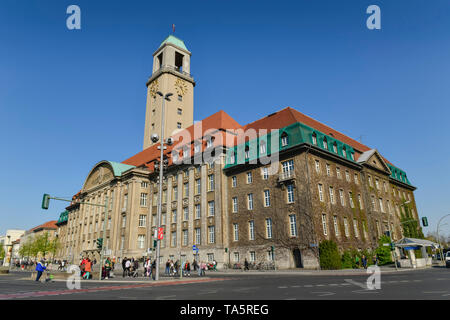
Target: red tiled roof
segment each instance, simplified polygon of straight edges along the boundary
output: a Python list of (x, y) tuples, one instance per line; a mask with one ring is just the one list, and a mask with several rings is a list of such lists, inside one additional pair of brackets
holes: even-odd
[[(191, 154), (193, 154), (193, 141), (202, 138), (208, 130), (215, 129), (221, 130), (213, 135), (215, 136), (222, 135), (222, 140), (225, 145), (230, 139), (225, 138), (230, 134), (225, 131), (228, 130), (234, 130), (242, 127), (230, 116), (222, 110), (221, 110), (216, 113), (178, 132), (172, 136), (174, 143), (172, 146), (167, 146), (167, 148), (164, 152), (164, 154), (170, 153), (174, 147), (176, 147), (183, 142), (183, 135), (189, 134), (191, 138), (186, 144), (191, 144)], [(152, 146), (125, 160), (122, 163), (135, 166), (137, 167), (145, 165), (152, 171), (154, 168), (154, 163), (149, 163), (160, 157), (160, 150), (158, 149), (159, 143)], [(170, 158), (169, 160), (169, 165), (172, 163)], [(232, 144), (231, 140), (229, 144)]]
[(33, 231), (41, 229), (56, 229), (59, 227), (56, 225), (57, 221), (58, 220), (52, 220), (31, 229), (29, 230), (32, 231)]

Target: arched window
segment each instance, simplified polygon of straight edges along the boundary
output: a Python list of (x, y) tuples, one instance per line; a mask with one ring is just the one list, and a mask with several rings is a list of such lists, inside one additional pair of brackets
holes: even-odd
[(288, 140), (288, 136), (286, 132), (282, 132), (284, 133), (281, 136), (281, 141), (282, 147), (287, 146), (289, 142)]
[(347, 157), (346, 147), (344, 145), (342, 152), (343, 152), (343, 155), (346, 159)]
[(327, 150), (328, 150), (328, 146), (326, 137), (324, 137), (323, 142), (323, 148)]
[(172, 159), (173, 163), (176, 163), (178, 160), (178, 151), (173, 150), (175, 151), (172, 152)]
[(246, 160), (249, 159), (249, 148), (247, 145), (245, 148), (245, 158)]
[(337, 144), (335, 141), (333, 144), (333, 152), (338, 153)]
[(317, 136), (315, 132), (312, 134), (312, 143), (315, 145), (317, 145)]
[(265, 154), (266, 152), (266, 141), (262, 140), (260, 143), (260, 154)]

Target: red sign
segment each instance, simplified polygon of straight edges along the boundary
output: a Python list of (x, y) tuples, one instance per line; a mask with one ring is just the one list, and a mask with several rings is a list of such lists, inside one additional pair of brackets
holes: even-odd
[(165, 228), (160, 227), (158, 230), (158, 240), (162, 240), (163, 239), (164, 229)]

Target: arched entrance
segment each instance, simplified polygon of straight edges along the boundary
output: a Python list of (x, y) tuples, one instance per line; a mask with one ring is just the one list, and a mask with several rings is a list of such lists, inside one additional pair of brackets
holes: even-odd
[(293, 256), (296, 269), (297, 268), (303, 268), (302, 260), (301, 256), (301, 252), (300, 252), (299, 248), (295, 248), (293, 251)]

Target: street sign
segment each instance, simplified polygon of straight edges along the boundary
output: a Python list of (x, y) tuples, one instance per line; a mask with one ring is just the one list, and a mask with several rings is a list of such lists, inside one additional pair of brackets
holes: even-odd
[(158, 240), (162, 240), (163, 238), (164, 232), (164, 228), (160, 227), (158, 230)]
[(195, 246), (197, 245), (193, 245), (193, 247), (192, 247), (194, 252), (197, 253), (198, 253), (199, 249)]
[(106, 249), (103, 251), (103, 255), (106, 256), (111, 256), (112, 252), (112, 250), (110, 249)]
[(310, 244), (310, 247), (317, 247), (318, 245), (314, 243)]

